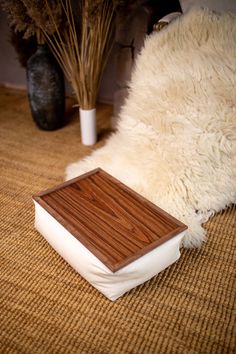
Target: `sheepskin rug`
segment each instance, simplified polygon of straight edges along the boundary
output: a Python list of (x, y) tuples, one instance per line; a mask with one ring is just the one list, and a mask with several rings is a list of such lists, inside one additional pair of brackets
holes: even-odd
[(112, 135), (103, 147), (95, 151), (87, 158), (69, 165), (66, 171), (66, 179), (72, 178), (96, 167), (100, 167), (116, 177), (148, 199), (188, 225), (189, 229), (184, 241), (184, 247), (199, 247), (206, 238), (202, 225), (210, 216), (236, 201), (236, 16), (232, 14), (217, 14), (205, 9), (193, 9), (177, 19), (164, 29), (147, 37), (142, 51), (137, 59), (130, 86), (130, 93), (121, 112), (118, 131)]

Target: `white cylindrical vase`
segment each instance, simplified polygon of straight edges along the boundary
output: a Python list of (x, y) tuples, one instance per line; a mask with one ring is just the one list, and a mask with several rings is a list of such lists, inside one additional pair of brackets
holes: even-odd
[(96, 117), (96, 109), (84, 110), (86, 109), (79, 109), (80, 115), (80, 122), (81, 134), (81, 138), (82, 144), (87, 145), (92, 145), (96, 143), (97, 139)]

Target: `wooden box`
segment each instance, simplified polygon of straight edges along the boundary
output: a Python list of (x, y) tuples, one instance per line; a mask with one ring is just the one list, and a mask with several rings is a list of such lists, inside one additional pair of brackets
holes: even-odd
[[(136, 261), (173, 238), (184, 232), (187, 227), (183, 224), (138, 194), (104, 171), (98, 168), (72, 180), (38, 194), (33, 197), (36, 206), (40, 206), (47, 214), (61, 225), (63, 229), (82, 245), (114, 274)], [(54, 246), (57, 242), (57, 232), (51, 227), (49, 243), (70, 263), (67, 256), (63, 256), (63, 251)], [(36, 227), (48, 240), (49, 236), (42, 219), (38, 216), (36, 222)]]

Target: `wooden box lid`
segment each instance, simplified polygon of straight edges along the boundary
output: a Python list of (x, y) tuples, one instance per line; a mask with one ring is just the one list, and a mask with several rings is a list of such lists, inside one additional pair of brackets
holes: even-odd
[(115, 272), (163, 243), (186, 229), (185, 225), (159, 208), (101, 169), (99, 168), (64, 183), (52, 189), (47, 190), (34, 196), (33, 199), (37, 202), (87, 248), (112, 271)]

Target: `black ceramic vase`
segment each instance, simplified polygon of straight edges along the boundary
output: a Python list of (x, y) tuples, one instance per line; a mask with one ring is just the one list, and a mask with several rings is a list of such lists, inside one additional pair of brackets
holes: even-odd
[(65, 104), (64, 87), (64, 78), (62, 70), (54, 57), (48, 48), (46, 44), (42, 45), (38, 45), (36, 52), (31, 56), (27, 63), (26, 71), (27, 75), (28, 94), (30, 106), (33, 118), (39, 128), (45, 130), (54, 130), (59, 128), (63, 125), (64, 119), (64, 108)]

